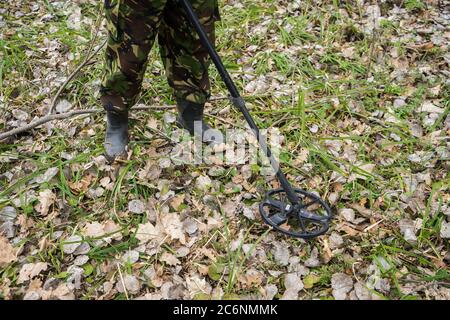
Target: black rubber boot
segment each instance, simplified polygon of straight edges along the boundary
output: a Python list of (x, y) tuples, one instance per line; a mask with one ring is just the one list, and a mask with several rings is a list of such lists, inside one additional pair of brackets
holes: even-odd
[(223, 142), (223, 136), (221, 132), (215, 129), (213, 129), (204, 121), (203, 117), (204, 105), (182, 100), (177, 100), (177, 108), (179, 113), (177, 121), (178, 126), (185, 129), (193, 136), (197, 138), (201, 139), (201, 141), (209, 144), (219, 144)]
[(105, 155), (108, 161), (113, 162), (116, 157), (121, 155), (126, 152), (126, 147), (128, 143), (128, 112), (107, 111), (107, 125), (104, 145), (105, 151)]

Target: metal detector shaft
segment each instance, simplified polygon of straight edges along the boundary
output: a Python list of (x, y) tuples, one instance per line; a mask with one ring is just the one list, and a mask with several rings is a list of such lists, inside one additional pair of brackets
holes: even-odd
[(259, 143), (265, 154), (269, 160), (272, 167), (275, 171), (277, 177), (289, 200), (293, 204), (298, 204), (300, 200), (282, 171), (279, 164), (273, 156), (272, 152), (265, 142), (265, 140), (260, 133), (260, 131), (245, 105), (245, 103), (232, 79), (224, 66), (222, 61), (206, 33), (191, 5), (188, 0), (180, 0), (181, 5), (185, 11), (189, 20), (199, 36), (201, 43), (207, 50), (221, 77), (228, 89), (231, 95), (230, 99), (235, 107), (239, 109), (258, 140)]

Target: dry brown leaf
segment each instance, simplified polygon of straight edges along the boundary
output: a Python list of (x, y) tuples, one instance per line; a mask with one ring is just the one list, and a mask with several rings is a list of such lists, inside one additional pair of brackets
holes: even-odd
[(343, 231), (348, 235), (353, 236), (351, 237), (356, 236), (361, 233), (361, 232), (353, 228), (346, 224), (344, 224), (338, 228), (339, 231)]
[(90, 237), (94, 237), (94, 238), (103, 236), (105, 234), (104, 227), (103, 225), (98, 222), (90, 222), (92, 223), (87, 223), (82, 230), (81, 234), (82, 233), (85, 236)]
[(72, 182), (72, 181), (68, 183), (68, 184), (72, 191), (79, 193), (86, 192), (91, 184), (95, 177), (92, 173), (89, 172), (85, 175), (84, 175), (82, 179), (78, 181)]
[(161, 238), (161, 233), (159, 229), (155, 227), (152, 223), (149, 222), (144, 224), (140, 224), (136, 233), (136, 238), (141, 242), (139, 243), (143, 244), (155, 239)]
[(39, 291), (42, 287), (42, 280), (38, 279), (32, 279), (28, 287), (27, 291)]
[(194, 275), (186, 277), (186, 283), (190, 296), (190, 298), (194, 298), (196, 294), (210, 294), (212, 290), (211, 286), (209, 284), (205, 279), (206, 278), (201, 278), (198, 274), (194, 274)]
[(263, 280), (263, 275), (261, 272), (254, 269), (250, 269), (244, 275), (240, 277), (240, 281), (245, 287), (249, 288), (253, 288), (258, 287), (262, 284)]
[(432, 49), (434, 46), (433, 42), (428, 42), (421, 44), (417, 45), (413, 45), (409, 46), (411, 47), (418, 50), (422, 50), (424, 51)]
[(302, 165), (308, 160), (309, 154), (309, 150), (305, 148), (301, 148), (295, 158), (293, 162), (293, 165), (298, 166)]
[(48, 291), (46, 296), (43, 295), (42, 299), (45, 300), (49, 299), (70, 300), (74, 300), (75, 296), (71, 290), (67, 287), (67, 284), (63, 283), (62, 283), (54, 290)]
[(25, 215), (26, 214), (20, 214), (17, 219), (17, 224), (20, 225), (21, 229), (21, 233), (26, 233), (29, 228), (31, 228), (34, 224), (33, 220)]
[(176, 256), (167, 252), (164, 252), (161, 257), (160, 260), (162, 262), (164, 262), (171, 266), (173, 266), (177, 265), (181, 263), (180, 260), (175, 257)]
[(40, 192), (39, 193), (38, 199), (39, 203), (35, 206), (35, 210), (41, 214), (42, 216), (46, 216), (48, 214), (50, 206), (54, 203), (56, 199), (56, 195), (49, 189), (47, 189)]
[(43, 262), (40, 262), (36, 263), (32, 263), (24, 264), (20, 270), (18, 278), (17, 283), (20, 284), (27, 281), (32, 279), (38, 275), (43, 271), (47, 270), (47, 263)]
[(256, 188), (247, 181), (243, 181), (242, 185), (246, 191), (251, 192), (249, 193), (254, 193), (256, 192)]
[(8, 240), (4, 237), (0, 235), (0, 267), (3, 267), (16, 260), (17, 259), (16, 254), (17, 254), (17, 250), (12, 247)]
[(182, 194), (175, 196), (171, 199), (170, 204), (170, 205), (174, 210), (178, 210), (178, 209), (182, 203), (183, 203), (185, 198), (185, 194)]
[(301, 279), (294, 273), (289, 273), (285, 275), (284, 281), (284, 285), (286, 289), (281, 299), (282, 300), (296, 300), (298, 297), (298, 292), (304, 288), (304, 285)]
[(119, 225), (118, 225), (112, 220), (107, 220), (104, 224), (103, 228), (106, 234), (112, 234), (111, 237), (112, 239), (117, 240), (121, 240), (122, 238), (122, 234), (119, 232), (117, 232), (121, 229)]
[(336, 300), (344, 300), (347, 298), (347, 294), (352, 290), (353, 286), (353, 282), (352, 278), (348, 275), (343, 273), (337, 273), (332, 275), (331, 283), (333, 290), (332, 294)]
[(374, 213), (370, 210), (366, 208), (359, 204), (355, 203), (351, 204), (348, 206), (355, 210), (361, 215), (366, 218), (371, 218), (373, 214)]
[(181, 244), (185, 244), (186, 240), (185, 235), (183, 231), (183, 226), (177, 213), (170, 213), (163, 215), (161, 219), (161, 223), (164, 231), (172, 240), (176, 240), (175, 239), (179, 240)]
[(323, 241), (323, 253), (322, 258), (325, 264), (327, 264), (332, 258), (332, 252), (330, 248), (329, 243), (327, 238), (324, 238)]

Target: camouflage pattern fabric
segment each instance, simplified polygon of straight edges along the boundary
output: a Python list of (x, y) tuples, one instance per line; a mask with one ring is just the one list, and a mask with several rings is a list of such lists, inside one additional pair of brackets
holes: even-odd
[[(174, 90), (175, 98), (201, 104), (205, 103), (210, 94), (210, 86), (208, 72), (210, 60), (195, 31), (190, 25), (182, 9), (176, 0), (104, 0), (107, 24), (108, 38), (104, 71), (101, 88), (101, 102), (105, 109), (118, 111), (125, 110), (133, 106), (140, 91), (147, 64), (148, 55), (157, 36), (160, 48), (160, 54), (164, 64), (169, 84)], [(190, 0), (192, 5), (211, 40), (215, 41), (214, 30), (214, 22), (220, 19), (216, 0)]]

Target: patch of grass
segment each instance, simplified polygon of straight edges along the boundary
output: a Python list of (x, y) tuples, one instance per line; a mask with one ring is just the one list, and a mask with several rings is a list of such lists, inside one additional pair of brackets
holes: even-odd
[(404, 3), (405, 8), (410, 11), (420, 11), (425, 9), (426, 7), (426, 5), (420, 0), (406, 0)]

